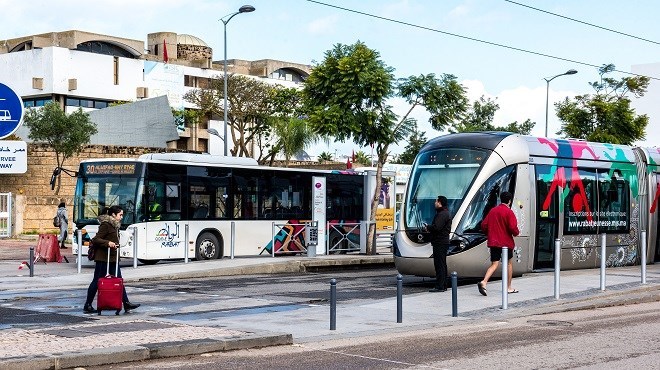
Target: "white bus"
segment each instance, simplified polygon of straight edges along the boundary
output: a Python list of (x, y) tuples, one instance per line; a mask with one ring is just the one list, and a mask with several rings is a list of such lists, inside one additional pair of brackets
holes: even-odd
[[(333, 239), (332, 231), (338, 232), (337, 223), (355, 224), (368, 219), (369, 201), (370, 194), (364, 194), (368, 177), (366, 172), (298, 169), (259, 166), (254, 159), (215, 156), (206, 154), (164, 153), (143, 155), (136, 159), (94, 159), (81, 162), (77, 177), (74, 202), (74, 220), (77, 230), (81, 230), (85, 246), (98, 229), (97, 215), (105, 207), (118, 204), (125, 210), (120, 233), (121, 256), (133, 258), (133, 242), (137, 242), (137, 259), (143, 263), (150, 264), (163, 260), (184, 258), (187, 248), (189, 257), (200, 260), (221, 258), (230, 255), (231, 225), (234, 224), (235, 256), (256, 256), (262, 254), (292, 254), (305, 253), (307, 249), (303, 231), (306, 222), (318, 219), (314, 213), (322, 213), (326, 218), (319, 223), (319, 254), (324, 253), (325, 220), (331, 224), (328, 238)], [(77, 245), (77, 232), (74, 232), (74, 246)], [(336, 235), (334, 240), (345, 238), (341, 235)], [(189, 232), (186, 240), (185, 230), (187, 226)], [(318, 202), (322, 197), (325, 204)]]

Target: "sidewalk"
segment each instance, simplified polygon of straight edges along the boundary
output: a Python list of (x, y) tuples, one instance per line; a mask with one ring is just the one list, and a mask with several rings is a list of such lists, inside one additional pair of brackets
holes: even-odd
[[(554, 273), (531, 274), (515, 279), (515, 286), (521, 292), (509, 295), (508, 310), (501, 310), (501, 281), (489, 283), (487, 297), (481, 296), (474, 285), (463, 286), (458, 289), (458, 317), (451, 317), (451, 292), (410, 294), (403, 297), (403, 323), (397, 323), (396, 298), (337, 306), (336, 330), (329, 330), (329, 304), (307, 304), (277, 311), (258, 310), (228, 315), (206, 311), (195, 312), (196, 326), (180, 321), (134, 314), (117, 316), (106, 314), (100, 318), (77, 314), (54, 314), (53, 324), (37, 329), (23, 329), (9, 326), (0, 318), (0, 369), (39, 369), (89, 366), (217, 351), (259, 347), (381, 334), (385, 332), (401, 332), (448, 325), (468, 325), (488, 319), (502, 320), (528, 315), (639, 302), (660, 301), (660, 264), (647, 266), (647, 285), (640, 284), (640, 266), (607, 269), (607, 289), (599, 291), (599, 269), (561, 272), (561, 300), (554, 300)], [(134, 270), (131, 263), (122, 269), (126, 282), (159, 279), (305, 271), (318, 266), (339, 265), (392, 264), (392, 255), (334, 255), (312, 257), (265, 257), (226, 259), (214, 261), (141, 266)], [(69, 264), (50, 263), (35, 266), (35, 277), (28, 277), (29, 271), (16, 269), (20, 261), (0, 260), (0, 278), (3, 282), (0, 292), (0, 314), (11, 305), (9, 297), (56, 289), (83, 289), (89, 282), (90, 268), (83, 268), (83, 274), (78, 274), (74, 257)], [(23, 320), (30, 320), (28, 310)]]

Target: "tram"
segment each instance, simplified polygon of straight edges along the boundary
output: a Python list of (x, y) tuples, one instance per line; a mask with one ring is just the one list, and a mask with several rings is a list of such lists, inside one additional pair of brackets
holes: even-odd
[[(481, 222), (490, 209), (497, 205), (502, 191), (513, 193), (512, 209), (517, 218), (520, 234), (515, 238), (514, 261), (514, 275), (554, 268), (555, 239), (561, 240), (561, 270), (593, 268), (600, 265), (600, 234), (606, 234), (606, 266), (622, 266), (640, 264), (642, 241), (647, 247), (647, 262), (660, 261), (660, 242), (658, 238), (658, 202), (660, 195), (660, 149), (527, 136), (503, 132), (480, 132), (451, 134), (432, 139), (420, 150), (413, 165), (401, 208), (401, 216), (394, 242), (394, 259), (397, 270), (402, 274), (435, 277), (429, 234), (423, 230), (423, 223), (431, 223), (435, 212), (434, 202), (439, 194), (448, 197), (448, 207), (453, 217), (447, 261), (449, 271), (455, 271), (462, 277), (481, 277), (490, 264), (489, 253)], [(646, 231), (646, 240), (641, 240), (642, 231)]]

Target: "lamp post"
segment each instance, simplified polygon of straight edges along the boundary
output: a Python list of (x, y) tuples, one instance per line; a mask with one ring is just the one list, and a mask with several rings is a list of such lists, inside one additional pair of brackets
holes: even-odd
[(224, 156), (227, 156), (228, 152), (227, 127), (227, 121), (228, 117), (227, 112), (227, 30), (227, 24), (234, 16), (243, 13), (247, 13), (255, 11), (255, 7), (251, 5), (242, 5), (237, 12), (229, 14), (219, 19), (223, 22), (224, 28), (224, 86), (223, 90), (224, 108), (223, 112), (224, 114)]
[(548, 135), (548, 120), (549, 98), (549, 82), (556, 78), (565, 75), (572, 75), (577, 73), (577, 71), (573, 69), (571, 69), (566, 72), (561, 74), (556, 75), (550, 78), (544, 78), (547, 84), (546, 93), (546, 106), (545, 133), (545, 137), (549, 136)]

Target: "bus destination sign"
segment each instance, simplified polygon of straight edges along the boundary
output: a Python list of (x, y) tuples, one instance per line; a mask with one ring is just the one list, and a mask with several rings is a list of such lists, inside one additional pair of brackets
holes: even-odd
[(84, 165), (84, 173), (87, 175), (136, 175), (136, 171), (137, 167), (135, 163), (108, 163), (98, 164), (90, 163)]

